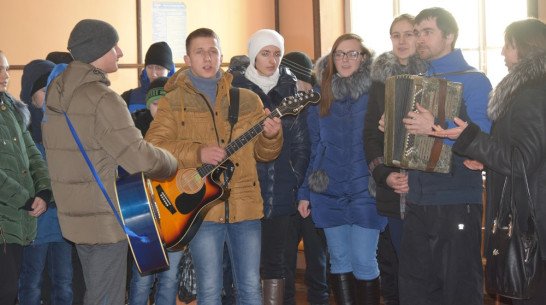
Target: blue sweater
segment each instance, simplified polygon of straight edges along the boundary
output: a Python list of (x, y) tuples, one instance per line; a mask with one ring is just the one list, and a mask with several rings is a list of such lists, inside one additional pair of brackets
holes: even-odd
[[(411, 171), (409, 175), (409, 185), (410, 189), (407, 199), (409, 203), (424, 205), (433, 205), (475, 203), (481, 204), (483, 199), (483, 185), (481, 171), (471, 171), (463, 163), (467, 158), (453, 152), (451, 172), (446, 174), (436, 173), (428, 173), (420, 171)], [(460, 49), (456, 49), (445, 56), (427, 63), (427, 76), (434, 76), (463, 84), (463, 105), (459, 116), (464, 120), (470, 120), (481, 127), (482, 131), (489, 132), (491, 123), (487, 116), (487, 104), (492, 86), (487, 77), (468, 64), (465, 60)], [(473, 70), (474, 72), (446, 75), (441, 74), (459, 72)], [(456, 126), (453, 122), (449, 122), (449, 128)], [(445, 141), (450, 145), (454, 141)]]

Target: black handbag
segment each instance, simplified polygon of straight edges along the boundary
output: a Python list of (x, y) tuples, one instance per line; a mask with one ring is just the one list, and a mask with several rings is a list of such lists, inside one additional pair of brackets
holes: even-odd
[[(511, 175), (505, 179), (497, 213), (494, 219), (488, 239), (488, 244), (485, 254), (487, 260), (485, 269), (486, 277), (486, 288), (488, 292), (516, 299), (527, 299), (533, 296), (536, 290), (542, 274), (542, 261), (533, 202), (530, 194), (523, 156), (518, 148), (513, 147), (511, 153)], [(523, 171), (523, 180), (525, 187), (524, 191), (527, 198), (514, 198), (514, 174), (515, 150), (521, 155), (521, 167)], [(519, 212), (524, 215), (529, 215), (527, 221), (527, 229), (524, 233), (520, 228), (518, 220)], [(529, 211), (517, 211), (515, 201), (526, 200), (527, 202), (518, 202), (518, 208), (528, 207)]]

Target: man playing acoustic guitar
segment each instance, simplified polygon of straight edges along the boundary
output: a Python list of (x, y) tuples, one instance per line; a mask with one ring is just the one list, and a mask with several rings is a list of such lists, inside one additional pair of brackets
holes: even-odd
[[(189, 168), (197, 168), (209, 165), (215, 167), (221, 165), (229, 154), (223, 147), (262, 120), (270, 111), (264, 109), (259, 97), (249, 90), (239, 89), (237, 122), (232, 127), (228, 119), (232, 102), (229, 92), (233, 76), (219, 69), (222, 59), (218, 35), (210, 29), (202, 28), (191, 32), (186, 39), (187, 54), (184, 58), (187, 67), (174, 74), (165, 86), (166, 96), (160, 100), (157, 113), (146, 135), (146, 140), (171, 152), (178, 160), (179, 168), (187, 173)], [(230, 193), (229, 200), (213, 200), (202, 210), (208, 210), (199, 229), (189, 244), (196, 272), (198, 304), (221, 304), (223, 248), (226, 242), (230, 254), (238, 303), (253, 305), (262, 303), (259, 267), (260, 263), (261, 231), (260, 220), (263, 216), (263, 207), (255, 161), (266, 162), (274, 160), (280, 153), (283, 142), (280, 118), (270, 118), (264, 119), (263, 132), (259, 134), (230, 158), (234, 169), (229, 185)], [(183, 200), (176, 200), (177, 213), (192, 213)], [(192, 175), (180, 175), (180, 184), (195, 184), (195, 179), (187, 179)], [(209, 183), (206, 178), (201, 183)]]
[[(173, 176), (176, 170), (176, 160), (165, 150), (154, 147), (143, 139), (141, 133), (134, 125), (126, 105), (122, 98), (109, 88), (108, 74), (118, 70), (118, 59), (124, 55), (118, 45), (118, 35), (113, 26), (101, 20), (86, 19), (79, 22), (72, 31), (67, 45), (74, 59), (62, 74), (55, 78), (48, 87), (46, 110), (46, 119), (43, 124), (43, 138), (55, 200), (58, 208), (58, 215), (63, 237), (75, 243), (82, 266), (86, 289), (84, 304), (118, 305), (124, 303), (126, 286), (126, 272), (128, 244), (124, 230), (98, 184), (99, 179), (110, 199), (115, 198), (115, 169), (120, 165), (129, 173), (143, 172), (149, 177), (156, 179), (167, 179)], [(81, 144), (98, 176), (93, 174), (77, 144)], [(81, 142), (77, 143), (69, 127), (68, 119)]]

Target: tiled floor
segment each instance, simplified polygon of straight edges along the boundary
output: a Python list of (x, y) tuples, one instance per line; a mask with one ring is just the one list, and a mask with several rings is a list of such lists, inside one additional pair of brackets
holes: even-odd
[[(296, 281), (296, 305), (308, 305), (307, 298), (306, 287), (303, 280), (304, 271), (302, 269), (298, 269)], [(512, 303), (508, 300), (504, 300), (505, 302), (499, 302), (497, 303), (494, 297), (489, 296), (484, 294), (484, 305), (509, 305)], [(330, 297), (330, 301), (332, 305), (336, 304), (333, 297)], [(381, 305), (386, 304), (381, 299)]]
[[(296, 305), (305, 305), (309, 304), (307, 301), (307, 289), (303, 279), (304, 277), (304, 269), (298, 269), (296, 276)], [(484, 305), (511, 305), (511, 302), (508, 300), (496, 301), (495, 298), (488, 295), (484, 295)], [(330, 304), (335, 305), (336, 304), (333, 297), (330, 297)], [(381, 305), (386, 304), (381, 299)], [(179, 305), (184, 305), (185, 303), (178, 302)], [(197, 303), (192, 301), (191, 305), (195, 305)]]
[[(305, 285), (303, 280), (304, 270), (298, 269), (296, 281), (296, 305), (305, 305), (309, 304), (307, 301), (306, 285)], [(495, 298), (495, 296), (490, 296), (486, 294), (484, 296), (484, 305), (512, 305), (511, 301), (508, 299), (502, 299), (498, 301)], [(335, 305), (336, 303), (333, 297), (331, 295), (330, 299), (331, 305)], [(381, 305), (385, 304), (381, 298)]]

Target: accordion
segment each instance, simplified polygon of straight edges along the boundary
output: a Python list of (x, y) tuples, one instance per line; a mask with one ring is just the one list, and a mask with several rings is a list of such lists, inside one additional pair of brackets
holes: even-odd
[(443, 139), (425, 135), (415, 135), (408, 132), (402, 120), (411, 111), (416, 111), (416, 102), (432, 113), (437, 121), (434, 123), (444, 127), (447, 119), (452, 120), (459, 115), (463, 87), (461, 83), (452, 82), (441, 78), (416, 76), (412, 75), (398, 75), (387, 78), (385, 86), (385, 113), (384, 120), (385, 124), (384, 141), (384, 161), (385, 165), (430, 172), (449, 173), (451, 165), (451, 146), (444, 144)]

